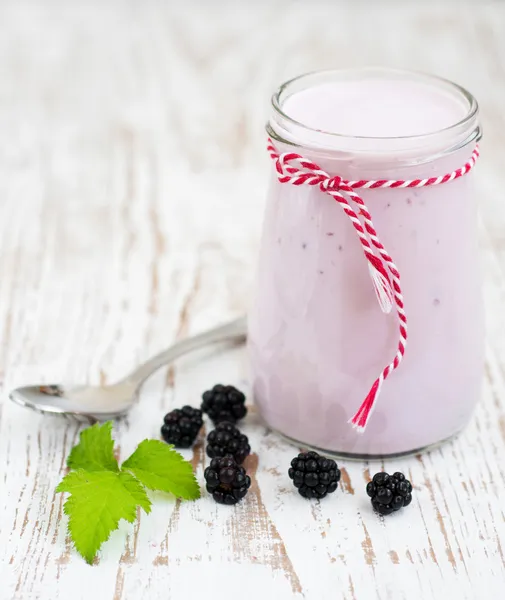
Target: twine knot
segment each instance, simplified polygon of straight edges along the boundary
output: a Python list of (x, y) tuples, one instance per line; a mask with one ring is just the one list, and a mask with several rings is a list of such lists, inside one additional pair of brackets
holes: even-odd
[(336, 176), (329, 177), (322, 180), (319, 185), (321, 191), (325, 192), (336, 191), (340, 191), (343, 180), (339, 175), (334, 175)]

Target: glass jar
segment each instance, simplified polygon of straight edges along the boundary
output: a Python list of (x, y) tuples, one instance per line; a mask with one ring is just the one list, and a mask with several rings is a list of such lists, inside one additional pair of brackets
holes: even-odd
[[(398, 324), (393, 315), (385, 315), (378, 304), (358, 237), (351, 223), (334, 199), (316, 186), (281, 183), (273, 166), (259, 259), (256, 297), (249, 319), (249, 343), (254, 399), (268, 426), (301, 445), (345, 456), (378, 457), (417, 452), (454, 435), (466, 425), (480, 396), (484, 350), (484, 324), (479, 267), (476, 208), (472, 172), (456, 180), (431, 187), (360, 190), (381, 239), (399, 269), (408, 323), (408, 343), (402, 365), (385, 381), (369, 424), (361, 435), (348, 424), (378, 375), (396, 351)], [(279, 152), (295, 152), (316, 163), (330, 175), (350, 180), (407, 180), (444, 175), (466, 164), (480, 136), (477, 102), (467, 91), (449, 81), (416, 73), (376, 69), (316, 72), (288, 81), (274, 94), (267, 132)]]

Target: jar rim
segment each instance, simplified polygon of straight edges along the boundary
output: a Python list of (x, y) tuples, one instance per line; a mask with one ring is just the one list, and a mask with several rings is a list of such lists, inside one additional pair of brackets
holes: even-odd
[[(361, 142), (376, 143), (385, 146), (395, 144), (398, 151), (398, 144), (404, 142), (411, 146), (417, 142), (422, 145), (428, 144), (438, 138), (453, 134), (458, 137), (465, 135), (467, 141), (480, 139), (480, 130), (477, 123), (479, 107), (475, 97), (463, 87), (447, 79), (421, 71), (376, 67), (364, 67), (345, 69), (333, 69), (314, 71), (299, 75), (281, 84), (270, 99), (274, 114), (267, 125), (267, 131), (274, 139), (290, 145), (332, 150), (339, 150), (347, 142), (355, 146)], [(287, 96), (335, 78), (364, 77), (369, 76), (405, 77), (435, 85), (453, 93), (465, 101), (468, 108), (465, 116), (450, 125), (434, 131), (412, 135), (378, 136), (352, 135), (318, 129), (305, 124), (287, 114), (282, 108)], [(312, 141), (307, 143), (307, 133)], [(454, 139), (449, 145), (454, 147)], [(306, 138), (300, 143), (301, 137)], [(464, 144), (458, 143), (457, 148)], [(354, 150), (360, 150), (357, 146)]]

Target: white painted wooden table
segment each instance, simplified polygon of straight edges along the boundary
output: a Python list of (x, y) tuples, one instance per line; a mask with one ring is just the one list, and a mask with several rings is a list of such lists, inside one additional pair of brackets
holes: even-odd
[[(310, 600), (503, 599), (505, 587), (505, 203), (505, 37), (505, 5), (501, 3), (408, 2), (199, 2), (88, 3), (80, 2), (2, 3), (0, 7), (0, 380), (0, 599), (178, 600), (185, 598), (306, 598)], [(218, 506), (207, 496), (195, 503), (155, 502), (153, 514), (113, 534), (94, 567), (89, 567), (70, 549), (61, 497), (53, 492), (64, 471), (64, 461), (80, 430), (76, 424), (24, 411), (6, 400), (10, 387), (33, 381), (112, 381), (142, 359), (179, 338), (241, 314), (247, 306), (260, 229), (268, 163), (263, 151), (263, 126), (271, 90), (285, 78), (315, 68), (363, 65), (370, 63), (424, 69), (449, 77), (470, 88), (481, 101), (485, 134), (483, 158), (478, 169), (482, 251), (489, 330), (485, 390), (473, 421), (458, 439), (429, 454), (382, 464), (342, 463), (343, 483), (337, 494), (322, 503), (307, 502), (294, 493), (286, 472), (294, 450), (263, 428), (253, 408), (245, 426), (255, 453), (249, 464), (254, 484), (245, 502), (235, 508)], [(117, 424), (114, 432), (123, 459), (143, 437), (157, 437), (162, 416), (170, 407), (197, 402), (202, 391), (219, 380), (248, 389), (247, 359), (243, 348), (195, 354), (151, 378), (128, 420)], [(407, 471), (416, 488), (413, 505), (401, 515), (383, 521), (372, 512), (363, 488), (370, 472), (382, 468)], [(185, 455), (192, 458), (200, 482), (207, 461), (201, 444)]]

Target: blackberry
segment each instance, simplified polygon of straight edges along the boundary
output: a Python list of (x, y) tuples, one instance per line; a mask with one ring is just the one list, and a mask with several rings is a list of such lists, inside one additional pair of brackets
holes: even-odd
[(187, 405), (180, 409), (175, 409), (164, 416), (164, 424), (161, 429), (161, 435), (166, 442), (180, 448), (189, 448), (195, 440), (203, 424), (202, 411)]
[(207, 437), (207, 455), (211, 458), (228, 456), (232, 456), (238, 464), (242, 464), (245, 459), (249, 454), (251, 449), (248, 440), (247, 436), (241, 433), (238, 428), (231, 423), (225, 421), (218, 424), (215, 429), (210, 432)]
[(367, 484), (366, 491), (371, 500), (373, 508), (381, 515), (387, 515), (399, 510), (403, 507), (408, 506), (412, 500), (412, 486), (403, 473), (399, 472), (395, 472), (392, 476), (385, 472), (379, 472), (374, 475), (372, 481)]
[(227, 456), (220, 458), (213, 458), (209, 466), (205, 470), (204, 475), (206, 482), (207, 491), (212, 494), (213, 499), (220, 504), (224, 504), (231, 505), (235, 504), (245, 496), (251, 484), (251, 480), (243, 467), (237, 464), (233, 457)]
[(291, 461), (291, 467), (288, 472), (289, 477), (293, 480), (293, 484), (297, 488), (300, 495), (306, 498), (315, 498), (319, 499), (324, 498), (327, 494), (332, 493), (337, 489), (341, 474), (335, 461), (321, 456), (316, 452), (310, 451), (306, 453), (301, 453)]
[(225, 386), (218, 384), (213, 387), (212, 390), (205, 391), (202, 397), (203, 401), (201, 407), (202, 411), (208, 414), (208, 415), (215, 424), (225, 421), (235, 423), (246, 415), (245, 398), (244, 394), (232, 386)]

